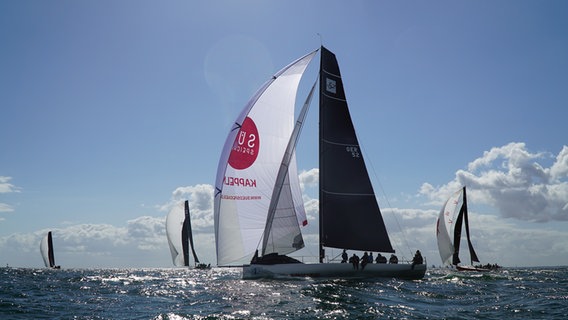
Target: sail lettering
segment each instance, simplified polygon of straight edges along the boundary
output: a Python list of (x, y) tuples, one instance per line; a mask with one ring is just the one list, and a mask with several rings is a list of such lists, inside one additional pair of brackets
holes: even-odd
[(256, 179), (252, 179), (235, 177), (229, 177), (225, 176), (223, 184), (231, 186), (239, 186), (256, 188)]
[(352, 157), (354, 158), (358, 158), (360, 157), (360, 153), (358, 148), (356, 146), (352, 146), (350, 147), (346, 147), (346, 151), (350, 153), (351, 153)]
[(247, 137), (247, 132), (243, 131), (240, 131), (237, 143), (238, 141), (238, 146), (242, 146), (241, 147), (246, 143), (246, 147), (250, 148), (254, 148), (255, 147), (256, 135), (251, 133), (252, 134), (248, 134), (248, 140)]
[(228, 164), (234, 169), (241, 170), (248, 168), (254, 163), (259, 153), (260, 143), (260, 138), (259, 133), (254, 122), (251, 118), (247, 117), (243, 122), (233, 144), (229, 158)]

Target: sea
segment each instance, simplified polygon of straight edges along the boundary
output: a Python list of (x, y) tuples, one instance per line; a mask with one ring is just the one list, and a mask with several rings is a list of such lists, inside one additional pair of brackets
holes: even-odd
[(516, 268), (503, 268), (497, 271), (481, 273), (459, 272), (443, 268), (429, 268), (424, 279), (415, 281), (384, 278), (365, 280), (315, 279), (305, 278), (262, 280), (242, 280), (240, 268), (214, 268), (207, 270), (176, 268), (144, 269), (64, 269), (60, 270), (6, 267), (0, 269), (0, 319), (303, 319), (568, 319), (568, 267)]

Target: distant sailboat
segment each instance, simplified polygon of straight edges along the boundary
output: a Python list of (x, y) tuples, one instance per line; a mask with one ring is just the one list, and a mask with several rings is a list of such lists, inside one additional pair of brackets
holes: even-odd
[(169, 213), (166, 218), (166, 233), (171, 254), (174, 266), (189, 266), (189, 249), (191, 248), (195, 265), (195, 268), (204, 269), (208, 268), (211, 266), (201, 263), (200, 263), (194, 248), (188, 201), (186, 200), (183, 204), (181, 203), (175, 206)]
[(41, 240), (40, 245), (40, 250), (42, 257), (44, 261), (45, 267), (51, 268), (58, 269), (61, 267), (55, 264), (54, 250), (53, 249), (52, 233), (50, 230), (45, 237)]
[[(228, 136), (220, 159), (215, 186), (215, 229), (218, 265), (243, 265), (243, 279), (286, 276), (339, 277), (394, 277), (410, 279), (422, 279), (426, 270), (426, 264), (368, 264), (362, 271), (347, 263), (324, 263), (324, 247), (376, 252), (394, 252), (389, 239), (363, 159), (348, 108), (338, 64), (334, 54), (321, 46), (319, 111), (320, 117), (320, 144), (319, 215), (320, 263), (302, 263), (285, 255), (303, 248), (304, 243), (300, 227), (307, 224), (296, 171), (295, 146), (316, 84), (312, 87), (294, 127), (294, 108), (298, 84), (305, 69), (318, 50), (308, 54), (284, 68), (274, 76), (253, 96), (236, 121)], [(260, 255), (256, 248), (262, 243)]]
[[(443, 264), (455, 266), (458, 271), (488, 271), (489, 268), (474, 266), (474, 262), (480, 262), (478, 258), (470, 238), (469, 219), (466, 190), (465, 186), (454, 193), (445, 203), (442, 207), (439, 214), (436, 225), (436, 232), (438, 247)], [(464, 222), (470, 257), (471, 265), (460, 265), (461, 261), (459, 257), (459, 252), (462, 229)]]

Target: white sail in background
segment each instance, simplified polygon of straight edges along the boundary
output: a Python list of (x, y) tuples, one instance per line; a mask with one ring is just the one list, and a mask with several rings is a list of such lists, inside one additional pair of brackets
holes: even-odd
[(51, 268), (59, 269), (60, 267), (55, 264), (55, 258), (53, 248), (52, 233), (50, 230), (45, 237), (40, 241), (40, 252), (44, 261), (45, 266)]
[(463, 203), (463, 189), (460, 189), (451, 196), (442, 207), (438, 217), (436, 234), (439, 251), (443, 264), (452, 265), (452, 257), (455, 251), (453, 242), (453, 238), (455, 226), (455, 222), (458, 217), (459, 211)]
[(45, 267), (52, 267), (50, 263), (49, 254), (48, 235), (44, 236), (46, 237), (43, 237), (40, 243), (40, 250), (44, 263)]
[(185, 217), (184, 208), (184, 202), (179, 202), (181, 203), (176, 204), (168, 214), (166, 218), (166, 233), (169, 246), (174, 266), (183, 266), (188, 265), (184, 258), (182, 239), (182, 233), (183, 225)]
[[(316, 52), (315, 51), (294, 62), (280, 71), (255, 94), (238, 117), (228, 136), (220, 158), (216, 181), (214, 218), (218, 265), (241, 264), (249, 262), (261, 239), (265, 227), (268, 210), (278, 171), (294, 125), (294, 110), (297, 87), (304, 71)], [(289, 204), (285, 205), (279, 201), (279, 207), (287, 207), (292, 210), (301, 224), (305, 224), (305, 213), (301, 196), (295, 159), (293, 159), (289, 168), (289, 179), (284, 194), (289, 194)]]

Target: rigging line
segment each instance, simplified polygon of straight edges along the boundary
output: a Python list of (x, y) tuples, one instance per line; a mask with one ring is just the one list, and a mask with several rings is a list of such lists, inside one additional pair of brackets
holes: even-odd
[[(391, 212), (391, 215), (394, 219), (398, 228), (402, 234), (402, 237), (403, 245), (405, 245), (411, 257), (412, 257), (412, 251), (408, 243), (407, 236), (404, 230), (401, 226), (399, 221), (394, 213), (393, 207), (392, 207), (380, 180), (373, 165), (373, 161), (368, 161), (365, 163), (369, 163), (370, 166), (374, 176), (385, 199), (387, 203), (387, 205)], [(366, 154), (366, 151), (362, 149), (364, 144), (362, 141), (359, 145), (359, 146), (363, 154)]]

